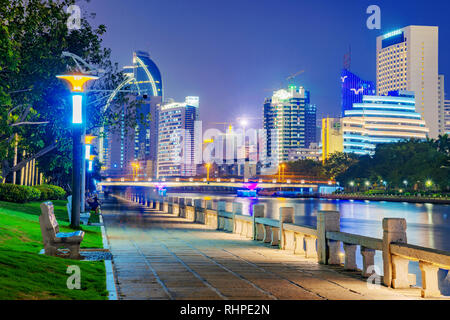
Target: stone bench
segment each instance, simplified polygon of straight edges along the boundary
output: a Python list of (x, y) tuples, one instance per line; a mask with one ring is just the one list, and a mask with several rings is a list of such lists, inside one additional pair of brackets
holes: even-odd
[(77, 231), (69, 233), (63, 233), (59, 231), (59, 225), (54, 214), (54, 208), (52, 202), (45, 202), (41, 204), (41, 214), (39, 217), (40, 226), (43, 239), (45, 254), (51, 256), (57, 256), (57, 250), (60, 248), (64, 248), (70, 250), (69, 258), (74, 259), (82, 258), (79, 253), (80, 246), (85, 234), (83, 231)]

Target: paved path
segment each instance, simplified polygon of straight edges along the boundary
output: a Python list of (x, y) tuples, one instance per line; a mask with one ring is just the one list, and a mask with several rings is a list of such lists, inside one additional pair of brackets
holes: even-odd
[(200, 300), (213, 299), (252, 300), (275, 299), (317, 300), (326, 299), (409, 299), (420, 298), (420, 289), (395, 290), (380, 286), (379, 289), (371, 290), (357, 272), (345, 272), (339, 267), (320, 265), (313, 260), (294, 255), (258, 242), (246, 239), (238, 235), (214, 230), (203, 225), (188, 222), (184, 219), (152, 210), (131, 202), (113, 198), (104, 203), (102, 211), (112, 252), (120, 299), (187, 299)]

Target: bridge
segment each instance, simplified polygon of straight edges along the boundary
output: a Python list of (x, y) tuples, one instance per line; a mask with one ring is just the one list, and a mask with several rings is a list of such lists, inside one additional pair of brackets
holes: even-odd
[(206, 179), (197, 179), (191, 178), (182, 180), (178, 178), (172, 179), (162, 179), (158, 181), (150, 181), (126, 180), (123, 178), (115, 180), (108, 179), (99, 183), (98, 187), (123, 188), (132, 187), (136, 188), (163, 189), (167, 189), (175, 191), (192, 191), (205, 192), (224, 191), (235, 192), (240, 189), (254, 190), (281, 191), (292, 191), (303, 195), (324, 194), (331, 194), (340, 187), (334, 181), (322, 181), (286, 180), (278, 182), (276, 179), (270, 180), (256, 179), (258, 180), (242, 179), (216, 179), (213, 181), (206, 181)]
[[(276, 300), (280, 299), (311, 300), (336, 299), (368, 300), (377, 299), (388, 300), (429, 298), (444, 299), (439, 290), (437, 274), (440, 268), (450, 270), (450, 253), (406, 244), (406, 221), (402, 219), (384, 219), (383, 224), (383, 240), (339, 231), (340, 215), (335, 211), (322, 211), (318, 213), (318, 223), (316, 228), (296, 224), (292, 208), (280, 208), (280, 220), (265, 218), (265, 208), (261, 205), (253, 205), (253, 217), (242, 215), (242, 204), (229, 201), (216, 203), (199, 199), (172, 197), (158, 197), (150, 199), (140, 193), (118, 192), (105, 200), (102, 212), (113, 259), (119, 299), (173, 299)], [(423, 276), (415, 287), (416, 279), (408, 271), (408, 261), (419, 261)], [(384, 276), (380, 276), (381, 271), (373, 268), (375, 251), (382, 251)], [(364, 258), (362, 269), (356, 265), (357, 246)]]

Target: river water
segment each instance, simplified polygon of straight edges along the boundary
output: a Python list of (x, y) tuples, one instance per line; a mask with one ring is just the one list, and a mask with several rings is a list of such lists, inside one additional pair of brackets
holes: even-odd
[[(232, 195), (224, 195), (200, 193), (175, 193), (168, 196), (210, 199), (214, 201), (225, 200), (237, 201), (243, 204), (243, 214), (252, 215), (252, 204), (264, 204), (266, 209), (266, 217), (278, 219), (280, 207), (293, 207), (295, 212), (295, 224), (312, 226), (316, 226), (317, 212), (323, 210), (338, 210), (341, 214), (341, 231), (382, 239), (382, 218), (405, 218), (407, 222), (407, 231), (408, 243), (426, 247), (444, 250), (450, 252), (450, 205), (432, 204), (420, 204), (379, 201), (333, 200), (328, 199), (276, 198), (268, 197), (248, 198), (236, 197)], [(450, 273), (442, 269), (439, 273), (441, 291), (446, 295), (450, 295)], [(421, 285), (421, 274), (417, 262), (410, 262), (410, 273), (416, 274), (417, 284)], [(376, 252), (375, 263), (378, 268), (377, 273), (383, 273), (381, 252)], [(362, 259), (358, 248), (357, 257), (358, 266), (362, 267)]]

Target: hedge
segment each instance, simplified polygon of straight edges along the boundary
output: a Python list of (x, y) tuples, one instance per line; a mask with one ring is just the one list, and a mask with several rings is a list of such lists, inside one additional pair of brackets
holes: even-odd
[(19, 203), (23, 203), (31, 201), (35, 201), (40, 200), (41, 195), (41, 191), (34, 187), (17, 185), (11, 184), (0, 184), (0, 200), (3, 201), (14, 202)]
[(40, 200), (61, 200), (65, 199), (66, 193), (63, 189), (57, 186), (51, 185), (47, 185), (43, 184), (45, 185), (41, 185), (34, 187), (41, 191), (41, 195)]

